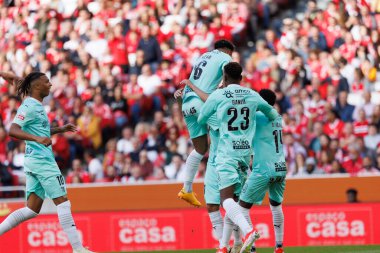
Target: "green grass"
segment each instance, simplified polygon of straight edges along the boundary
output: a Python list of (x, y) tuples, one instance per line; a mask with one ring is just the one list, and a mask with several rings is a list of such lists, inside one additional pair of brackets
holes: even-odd
[[(285, 253), (380, 253), (380, 246), (376, 245), (372, 245), (370, 246), (345, 246), (323, 247), (289, 247), (285, 248)], [(155, 251), (158, 253), (172, 253), (176, 252), (191, 253), (215, 253), (217, 250), (192, 250), (188, 251)], [(257, 253), (273, 253), (273, 248), (258, 248)], [(141, 253), (149, 253), (147, 252), (138, 252)], [(128, 252), (123, 252), (126, 253)]]

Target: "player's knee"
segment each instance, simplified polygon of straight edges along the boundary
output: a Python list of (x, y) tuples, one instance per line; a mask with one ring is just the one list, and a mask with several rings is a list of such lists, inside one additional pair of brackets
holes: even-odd
[(53, 199), (54, 204), (57, 206), (63, 203), (68, 201), (67, 195), (63, 196)]
[(278, 202), (271, 199), (269, 199), (270, 205), (273, 206), (277, 206), (281, 205), (281, 202)]
[(205, 155), (208, 149), (207, 145), (203, 146), (204, 145), (199, 145), (201, 146), (195, 147), (196, 152), (202, 155)]
[(212, 213), (213, 212), (219, 211), (219, 205), (217, 204), (207, 204), (207, 209), (208, 213)]
[(253, 204), (252, 203), (248, 203), (244, 201), (240, 200), (239, 203), (240, 206), (244, 208), (249, 209), (251, 208)]

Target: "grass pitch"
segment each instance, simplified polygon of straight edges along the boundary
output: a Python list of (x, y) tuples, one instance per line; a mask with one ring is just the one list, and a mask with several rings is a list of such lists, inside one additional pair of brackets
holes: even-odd
[[(368, 246), (346, 246), (312, 247), (286, 247), (285, 250), (286, 253), (380, 253), (380, 245), (372, 245)], [(160, 253), (176, 253), (174, 252), (183, 253), (214, 253), (216, 252), (215, 248), (210, 250), (201, 250), (179, 251), (154, 251)], [(258, 248), (256, 253), (273, 253), (273, 248)], [(138, 252), (141, 253), (149, 253), (147, 252)], [(123, 253), (128, 253), (127, 251)]]

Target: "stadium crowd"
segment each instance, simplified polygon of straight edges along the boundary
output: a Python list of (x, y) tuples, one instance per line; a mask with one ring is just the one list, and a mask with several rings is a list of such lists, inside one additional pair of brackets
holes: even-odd
[[(359, 0), (327, 1), (308, 1), (297, 15), (276, 22), (272, 18), (272, 10), (278, 7), (276, 1), (230, 0), (223, 1), (177, 0), (135, 1), (107, 0), (24, 0), (0, 1), (0, 71), (10, 71), (20, 76), (33, 71), (41, 71), (49, 76), (53, 85), (50, 96), (44, 102), (52, 125), (61, 126), (66, 123), (78, 124), (79, 132), (54, 135), (52, 139), (56, 159), (68, 183), (109, 182), (137, 182), (147, 180), (183, 180), (184, 160), (192, 149), (180, 107), (172, 97), (178, 83), (189, 76), (194, 58), (211, 49), (215, 40), (223, 38), (233, 41), (238, 47), (232, 58), (244, 65), (244, 78), (242, 84), (256, 90), (269, 87), (277, 92), (277, 109), (282, 113), (284, 126), (283, 139), (290, 177), (340, 173), (355, 175), (373, 175), (380, 173), (380, 1)], [(2, 185), (15, 185), (23, 183), (22, 163), (25, 144), (9, 138), (7, 132), (21, 100), (16, 95), (15, 88), (0, 78), (0, 177)], [(197, 177), (202, 179), (206, 166), (206, 160), (201, 163)]]

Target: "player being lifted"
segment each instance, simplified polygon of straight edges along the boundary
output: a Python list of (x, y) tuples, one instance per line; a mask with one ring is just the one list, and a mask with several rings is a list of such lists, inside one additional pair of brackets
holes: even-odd
[(43, 98), (49, 95), (50, 89), (52, 85), (45, 74), (38, 72), (32, 72), (22, 79), (10, 73), (0, 72), (0, 76), (12, 84), (17, 85), (17, 91), (19, 96), (25, 98), (22, 104), (18, 109), (17, 113), (10, 128), (9, 135), (13, 137), (26, 142), (26, 147), (24, 165), (24, 170), (26, 174), (26, 195), (27, 203), (26, 207), (17, 210), (10, 214), (0, 225), (0, 236), (15, 227), (21, 223), (37, 216), (41, 209), (45, 195), (53, 200), (57, 207), (58, 218), (63, 230), (66, 234), (71, 245), (75, 253), (90, 253), (92, 252), (83, 247), (71, 212), (71, 204), (67, 197), (65, 181), (55, 160), (51, 145), (51, 135), (71, 131), (76, 131), (76, 126), (69, 124), (55, 128), (50, 128), (50, 126), (47, 115), (42, 104)]
[[(192, 188), (192, 184), (200, 163), (208, 149), (207, 132), (207, 123), (198, 124), (198, 118), (199, 112), (204, 102), (188, 86), (183, 90), (182, 105), (182, 111), (194, 148), (188, 157), (186, 161), (185, 182), (182, 190), (178, 193), (178, 197), (195, 206), (199, 207), (202, 204), (197, 200)], [(195, 63), (189, 79), (193, 84), (204, 92), (209, 94), (216, 90), (222, 79), (223, 71), (223, 67), (232, 60), (231, 56), (234, 49), (233, 44), (225, 40), (219, 40), (214, 45), (215, 49), (200, 56)], [(210, 125), (215, 125), (216, 121), (215, 117), (211, 117), (209, 121)]]
[[(279, 115), (273, 108), (254, 91), (239, 85), (242, 78), (242, 67), (237, 63), (231, 62), (224, 67), (223, 83), (223, 87), (210, 94), (200, 112), (198, 119), (199, 124), (205, 124), (210, 117), (215, 113), (219, 126), (219, 131), (220, 135), (219, 140), (216, 159), (216, 168), (222, 206), (226, 210), (226, 214), (235, 224), (239, 226), (244, 236), (243, 245), (241, 252), (248, 252), (255, 240), (259, 238), (259, 234), (253, 228), (244, 215), (239, 206), (234, 200), (240, 194), (242, 186), (245, 180), (252, 153), (252, 142), (256, 127), (256, 110), (261, 111), (271, 120), (275, 120)], [(222, 253), (227, 252), (227, 245), (220, 245), (218, 252)]]
[[(249, 220), (249, 211), (253, 204), (260, 205), (267, 191), (269, 190), (269, 196), (270, 206), (272, 213), (276, 247), (274, 253), (283, 253), (283, 247), (284, 217), (282, 207), (283, 195), (285, 187), (286, 165), (282, 142), (282, 118), (278, 117), (274, 121), (270, 121), (259, 111), (256, 116), (257, 125), (256, 126), (256, 132), (253, 143), (254, 155), (253, 170), (243, 188), (239, 203), (245, 215)], [(259, 92), (262, 98), (267, 101), (270, 105), (274, 105), (276, 100), (276, 96), (274, 92), (268, 89), (264, 89)], [(253, 245), (250, 252), (254, 253), (257, 251)]]
[[(217, 149), (219, 140), (219, 124), (213, 120), (214, 121), (208, 122), (209, 126), (210, 147), (209, 152), (209, 156), (207, 164), (205, 177), (204, 182), (204, 196), (209, 217), (212, 224), (212, 229), (214, 233), (220, 244), (222, 243), (223, 233), (223, 218), (220, 212), (220, 196), (218, 184), (216, 180), (217, 176), (216, 169), (216, 163), (215, 161), (217, 153)], [(229, 233), (230, 237), (233, 231), (234, 239), (234, 246), (229, 253), (239, 253), (242, 246), (242, 240), (240, 231), (239, 227), (232, 223), (232, 220), (229, 227), (231, 232)], [(205, 93), (190, 82), (188, 79), (181, 81), (181, 84), (186, 85), (192, 89), (200, 97), (202, 101), (206, 101), (209, 94)], [(180, 89), (175, 92), (174, 96), (177, 100), (181, 101), (183, 89)]]

